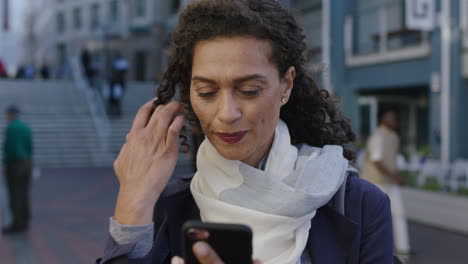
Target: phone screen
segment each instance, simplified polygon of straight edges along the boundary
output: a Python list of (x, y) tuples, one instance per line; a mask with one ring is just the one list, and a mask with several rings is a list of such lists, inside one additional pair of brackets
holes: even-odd
[(204, 223), (199, 221), (189, 221), (184, 224), (182, 232), (183, 238), (183, 248), (185, 264), (199, 264), (192, 250), (194, 244), (198, 241), (205, 241), (213, 248), (225, 264), (235, 264), (252, 263), (252, 231), (248, 226), (236, 224)]

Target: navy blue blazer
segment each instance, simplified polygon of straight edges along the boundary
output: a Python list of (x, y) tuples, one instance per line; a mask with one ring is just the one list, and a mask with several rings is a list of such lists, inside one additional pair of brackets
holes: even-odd
[[(393, 263), (393, 246), (392, 223), (390, 207), (390, 201), (387, 195), (374, 185), (354, 175), (350, 175), (347, 180), (345, 198), (345, 215), (340, 214), (328, 204), (318, 209), (316, 215), (312, 220), (306, 249), (310, 255), (313, 264), (336, 264), (340, 263), (355, 264), (388, 264)], [(200, 220), (199, 210), (189, 189), (190, 179), (182, 179), (167, 186), (155, 208), (155, 234), (153, 248), (144, 258), (132, 260), (127, 257), (128, 253), (133, 249), (134, 245), (130, 244), (124, 245), (117, 245), (110, 236), (101, 262), (96, 263), (109, 263), (168, 264), (173, 256), (181, 256), (181, 237), (180, 233), (183, 223), (188, 220)]]

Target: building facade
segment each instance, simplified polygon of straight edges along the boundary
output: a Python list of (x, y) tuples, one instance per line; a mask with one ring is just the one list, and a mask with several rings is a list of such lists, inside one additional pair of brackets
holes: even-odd
[[(377, 124), (378, 109), (391, 108), (398, 111), (400, 120), (400, 132), (403, 152), (407, 154), (430, 150), (430, 155), (446, 161), (468, 158), (468, 120), (465, 116), (468, 106), (464, 101), (468, 98), (468, 0), (425, 0), (291, 0), (292, 9), (305, 29), (312, 49), (317, 51), (325, 69), (321, 77), (326, 80), (323, 86), (342, 98), (342, 109), (351, 120), (360, 140), (364, 142)], [(410, 29), (405, 14), (406, 8), (420, 8), (419, 12), (430, 12), (429, 6), (434, 8), (433, 28), (422, 30)]]
[(27, 29), (24, 22), (25, 22), (24, 18), (27, 17), (28, 8), (27, 1), (23, 0), (0, 0), (0, 58), (6, 66), (10, 76), (14, 75), (20, 64), (26, 63), (26, 57), (24, 56), (25, 40)]
[[(464, 136), (468, 131), (468, 123), (463, 119), (468, 106), (464, 101), (468, 96), (468, 0), (280, 0), (296, 17), (305, 30), (313, 63), (309, 66), (316, 72), (316, 79), (320, 86), (342, 98), (342, 109), (351, 120), (362, 144), (376, 126), (379, 109), (392, 108), (399, 111), (402, 149), (408, 155), (429, 149), (432, 156), (448, 161), (460, 158), (468, 158), (468, 140)], [(51, 12), (47, 21), (42, 28), (50, 31), (46, 34), (38, 34), (44, 39), (38, 43), (47, 43), (45, 48), (55, 65), (64, 64), (69, 56), (78, 56), (83, 49), (91, 50), (98, 65), (105, 70), (114, 53), (122, 53), (130, 63), (129, 79), (141, 81), (153, 81), (166, 65), (169, 33), (176, 27), (178, 11), (191, 0), (42, 0), (50, 2)], [(420, 30), (408, 27), (406, 12), (408, 2), (424, 11), (427, 3), (433, 4), (434, 25), (429, 29)]]
[(90, 51), (94, 65), (98, 68), (101, 77), (105, 78), (113, 57), (117, 54), (123, 55), (130, 62), (130, 67), (128, 75), (129, 79), (137, 81), (154, 81), (164, 67), (167, 60), (165, 52), (168, 42), (169, 33), (175, 25), (179, 8), (185, 4), (186, 0), (41, 0), (46, 1), (50, 14), (41, 13), (41, 25), (37, 31), (40, 45), (40, 53), (49, 58), (54, 69), (66, 64), (71, 57), (77, 57), (85, 49)]

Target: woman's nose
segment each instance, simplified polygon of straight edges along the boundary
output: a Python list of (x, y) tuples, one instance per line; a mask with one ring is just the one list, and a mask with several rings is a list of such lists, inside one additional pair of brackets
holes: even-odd
[(232, 123), (238, 120), (242, 117), (242, 113), (241, 108), (239, 103), (233, 95), (229, 93), (224, 93), (222, 96), (220, 101), (219, 101), (217, 117), (221, 122), (228, 124)]

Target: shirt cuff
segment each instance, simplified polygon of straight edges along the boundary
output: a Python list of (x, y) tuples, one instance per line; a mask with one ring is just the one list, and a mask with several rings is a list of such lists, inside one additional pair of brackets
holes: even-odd
[(146, 225), (137, 226), (133, 225), (125, 225), (121, 224), (111, 216), (110, 221), (109, 231), (111, 236), (115, 241), (118, 245), (131, 244), (135, 244), (135, 246), (128, 256), (129, 258), (133, 259), (137, 258), (141, 258), (147, 255), (151, 250), (153, 242), (154, 227), (154, 223)]

